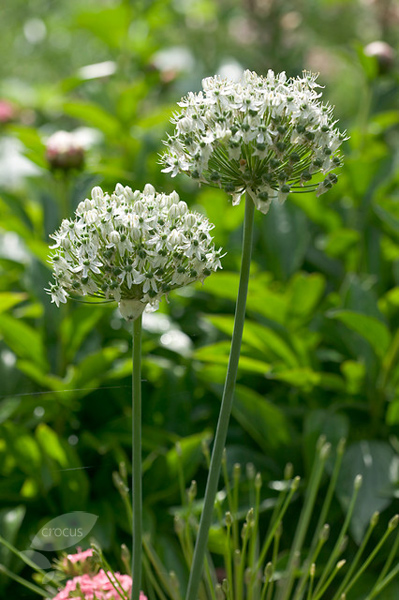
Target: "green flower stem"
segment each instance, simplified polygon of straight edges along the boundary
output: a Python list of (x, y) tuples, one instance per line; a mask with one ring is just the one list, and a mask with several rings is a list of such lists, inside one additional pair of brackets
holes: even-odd
[(19, 576), (15, 574), (4, 566), (5, 565), (0, 564), (0, 574), (3, 574), (12, 579), (21, 585), (27, 588), (36, 594), (47, 598), (49, 593)]
[(132, 383), (132, 428), (133, 432), (132, 455), (132, 499), (133, 521), (133, 547), (132, 570), (132, 589), (131, 600), (139, 600), (141, 584), (142, 556), (142, 486), (141, 447), (141, 341), (142, 319), (141, 315), (133, 321), (133, 346), (132, 350), (133, 360)]
[(185, 600), (196, 600), (203, 570), (209, 529), (211, 524), (215, 498), (217, 491), (223, 454), (234, 395), (245, 316), (246, 302), (250, 269), (252, 245), (254, 214), (254, 203), (248, 195), (246, 197), (241, 269), (232, 340), (229, 361), (221, 406), (206, 489), (202, 514), (194, 552), (193, 561)]

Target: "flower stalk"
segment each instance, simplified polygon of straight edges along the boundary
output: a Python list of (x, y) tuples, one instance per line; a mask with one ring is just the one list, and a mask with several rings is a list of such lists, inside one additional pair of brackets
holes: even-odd
[(133, 370), (132, 371), (132, 429), (133, 433), (132, 450), (132, 499), (133, 521), (133, 543), (132, 576), (133, 579), (131, 600), (139, 600), (141, 585), (142, 557), (142, 478), (141, 433), (141, 348), (142, 322), (142, 315), (133, 320), (132, 345)]
[(233, 333), (229, 361), (219, 417), (204, 500), (204, 505), (199, 527), (187, 591), (186, 600), (196, 600), (203, 570), (209, 529), (211, 524), (214, 504), (218, 486), (224, 447), (226, 442), (227, 432), (233, 401), (245, 316), (246, 304), (252, 248), (254, 213), (254, 203), (248, 195), (246, 198), (243, 239), (242, 246), (242, 259)]

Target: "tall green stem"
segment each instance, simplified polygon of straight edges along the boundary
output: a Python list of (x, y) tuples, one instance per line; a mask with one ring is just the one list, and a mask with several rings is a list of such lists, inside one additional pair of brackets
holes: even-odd
[(141, 341), (142, 319), (141, 315), (133, 321), (133, 337), (132, 352), (133, 360), (132, 383), (132, 429), (133, 433), (132, 448), (132, 498), (133, 520), (133, 546), (132, 569), (132, 591), (131, 600), (139, 600), (141, 583), (142, 551), (142, 484), (141, 480), (142, 476), (141, 457)]
[(246, 200), (240, 278), (231, 348), (227, 372), (221, 406), (205, 493), (204, 504), (197, 537), (187, 591), (186, 600), (196, 600), (203, 570), (209, 529), (211, 524), (214, 505), (219, 480), (223, 451), (225, 446), (230, 415), (233, 401), (245, 316), (246, 302), (250, 268), (252, 245), (254, 213), (254, 204), (251, 198), (247, 195)]

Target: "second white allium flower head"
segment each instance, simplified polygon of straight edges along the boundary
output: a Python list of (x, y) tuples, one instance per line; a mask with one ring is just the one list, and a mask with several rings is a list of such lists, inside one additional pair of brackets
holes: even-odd
[(126, 319), (133, 319), (139, 316), (146, 306), (157, 308), (159, 300), (171, 290), (184, 286), (196, 280), (203, 280), (214, 271), (221, 267), (220, 260), (221, 250), (216, 250), (210, 234), (213, 225), (201, 214), (189, 211), (186, 203), (174, 191), (169, 195), (156, 193), (152, 185), (147, 184), (142, 192), (118, 184), (111, 196), (98, 187), (93, 188), (90, 199), (86, 199), (78, 205), (74, 220), (63, 219), (60, 229), (51, 236), (55, 241), (51, 258), (54, 280), (48, 291), (56, 304), (65, 303), (70, 295), (98, 297), (117, 301), (122, 314)]
[[(255, 72), (245, 71), (242, 81), (238, 83), (215, 76), (202, 80), (203, 90), (195, 94), (191, 92), (178, 103), (182, 110), (175, 114), (172, 121), (176, 126), (174, 134), (165, 142), (168, 148), (162, 157), (163, 172), (170, 172), (173, 177), (180, 172), (186, 173), (198, 182), (220, 187), (233, 196), (233, 204), (238, 204), (243, 194), (247, 191), (259, 210), (266, 214), (273, 199), (284, 201), (289, 193), (317, 190), (317, 195), (324, 193), (337, 181), (337, 177), (332, 171), (342, 164), (337, 150), (347, 136), (336, 128), (331, 106), (321, 102), (315, 75), (304, 73), (303, 78), (287, 79), (285, 73), (275, 74), (270, 69), (266, 77), (258, 76)], [(320, 179), (319, 172), (325, 177)]]

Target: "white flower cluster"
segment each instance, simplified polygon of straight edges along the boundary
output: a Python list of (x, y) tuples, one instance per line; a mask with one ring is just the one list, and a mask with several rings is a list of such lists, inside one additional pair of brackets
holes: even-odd
[(213, 227), (203, 215), (189, 211), (186, 203), (180, 200), (176, 191), (168, 195), (156, 193), (153, 185), (147, 184), (142, 192), (117, 184), (115, 191), (110, 195), (98, 187), (93, 188), (90, 199), (86, 199), (78, 205), (74, 220), (63, 219), (60, 229), (51, 236), (56, 242), (52, 247), (55, 251), (51, 258), (54, 281), (48, 290), (55, 305), (66, 302), (69, 295), (92, 296), (118, 301), (123, 316), (134, 319), (148, 306), (156, 308), (161, 297), (174, 289), (205, 278), (221, 266), (220, 262), (221, 250), (215, 250), (210, 231)]
[[(170, 172), (173, 177), (181, 171), (199, 182), (220, 187), (233, 196), (233, 204), (238, 204), (243, 193), (247, 191), (260, 211), (266, 214), (273, 199), (284, 201), (289, 193), (317, 190), (317, 195), (324, 193), (336, 182), (337, 177), (332, 171), (342, 163), (337, 151), (346, 135), (335, 128), (331, 106), (321, 103), (315, 75), (304, 73), (303, 78), (287, 79), (285, 73), (275, 74), (270, 69), (266, 77), (258, 76), (255, 72), (245, 71), (242, 81), (238, 83), (215, 76), (202, 80), (203, 90), (196, 94), (191, 92), (178, 103), (182, 110), (173, 117), (172, 122), (176, 125), (175, 132), (165, 143), (168, 148), (161, 160), (165, 167), (162, 172)], [(321, 181), (312, 181), (317, 172), (326, 177)]]

